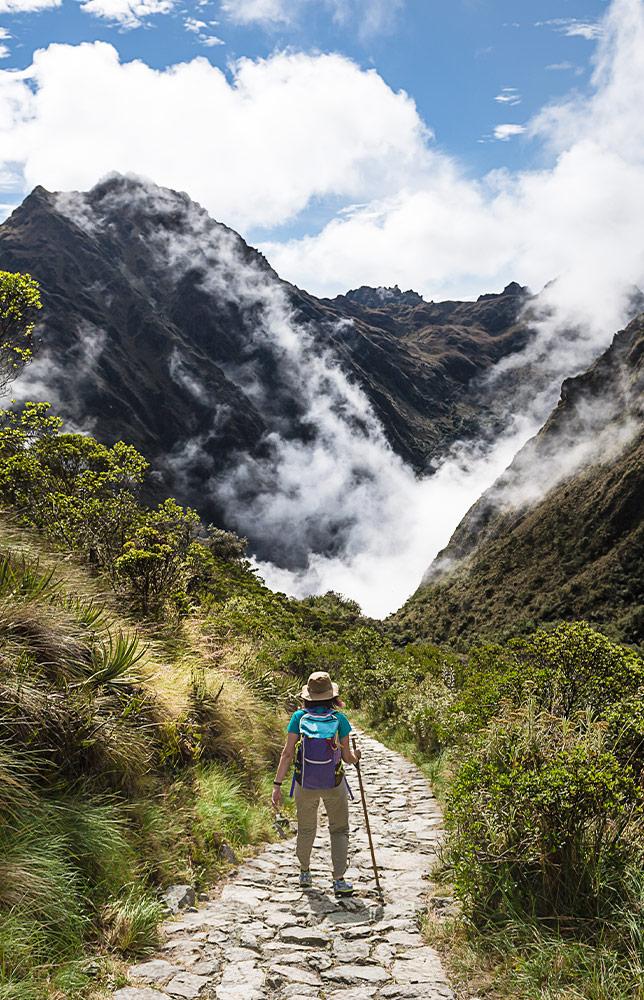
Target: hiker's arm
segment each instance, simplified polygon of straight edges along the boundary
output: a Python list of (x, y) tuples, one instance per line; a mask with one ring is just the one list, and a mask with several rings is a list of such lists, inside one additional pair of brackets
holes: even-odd
[(342, 739), (340, 743), (343, 761), (346, 763), (355, 765), (361, 759), (361, 751), (356, 749), (355, 753), (351, 748), (349, 735), (348, 735)]
[(282, 782), (287, 774), (294, 758), (296, 745), (299, 739), (299, 734), (292, 733), (288, 733), (286, 742), (282, 751), (275, 778), (275, 782)]
[(281, 788), (276, 783), (281, 783), (287, 775), (295, 755), (295, 748), (299, 738), (299, 734), (288, 733), (286, 742), (282, 751), (275, 778), (275, 782), (273, 786), (272, 799), (274, 806), (279, 807), (281, 800)]

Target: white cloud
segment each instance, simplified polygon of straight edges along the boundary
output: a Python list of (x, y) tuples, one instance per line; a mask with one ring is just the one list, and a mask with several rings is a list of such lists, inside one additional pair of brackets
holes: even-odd
[(601, 22), (589, 22), (574, 18), (554, 18), (543, 21), (536, 22), (535, 26), (539, 27), (548, 26), (569, 37), (580, 37), (590, 41), (598, 39), (602, 33), (602, 27)]
[(244, 24), (257, 23), (266, 27), (295, 24), (306, 13), (307, 7), (317, 4), (327, 9), (338, 24), (347, 24), (353, 21), (359, 24), (359, 31), (362, 36), (367, 37), (389, 29), (406, 0), (222, 0), (221, 10), (233, 23)]
[(0, 42), (0, 60), (8, 57), (10, 53), (9, 47), (1, 43)]
[(0, 13), (5, 13), (14, 14), (35, 12), (49, 8), (60, 7), (63, 0), (0, 0)]
[(151, 16), (170, 13), (174, 6), (174, 0), (86, 0), (81, 4), (81, 8), (84, 12), (103, 19), (116, 22), (124, 29), (131, 29), (139, 27)]
[(515, 136), (525, 133), (527, 129), (525, 125), (517, 124), (500, 124), (494, 128), (494, 136), (497, 140), (506, 141)]
[(0, 163), (21, 163), (27, 187), (40, 183), (52, 189), (88, 188), (110, 170), (140, 173), (168, 186), (186, 190), (220, 219), (237, 228), (282, 223), (298, 215), (312, 199), (330, 196), (356, 200), (378, 196), (407, 182), (428, 158), (427, 135), (412, 100), (404, 93), (394, 93), (374, 71), (364, 71), (340, 55), (277, 54), (266, 60), (242, 60), (234, 65), (232, 80), (203, 58), (158, 72), (139, 61), (121, 64), (115, 48), (103, 42), (76, 46), (54, 45), (35, 54), (32, 67), (20, 74), (0, 72)]
[[(207, 47), (212, 47), (226, 44), (223, 40), (217, 36), (208, 33), (209, 23), (192, 17), (189, 17), (184, 20), (184, 26), (187, 31), (195, 34), (200, 42)], [(210, 22), (211, 25), (216, 25), (218, 22)]]
[(521, 95), (516, 88), (504, 87), (499, 94), (496, 95), (494, 99), (498, 103), (510, 106), (515, 106), (521, 103), (522, 99)]
[(281, 23), (288, 23), (293, 19), (295, 3), (288, 4), (287, 0), (222, 0), (221, 9), (223, 14), (235, 23), (248, 24), (257, 22), (262, 24)]

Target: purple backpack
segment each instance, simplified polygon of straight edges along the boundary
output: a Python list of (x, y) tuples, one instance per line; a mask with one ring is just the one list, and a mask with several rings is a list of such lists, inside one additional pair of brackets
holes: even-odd
[(323, 713), (305, 712), (299, 722), (300, 736), (300, 743), (297, 778), (304, 789), (328, 789), (336, 786), (338, 769), (341, 762), (341, 749), (338, 735), (339, 721), (335, 713), (330, 711)]

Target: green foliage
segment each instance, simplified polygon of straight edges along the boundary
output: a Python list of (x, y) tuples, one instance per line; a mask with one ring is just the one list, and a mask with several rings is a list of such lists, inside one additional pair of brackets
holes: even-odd
[(584, 715), (564, 719), (535, 711), (531, 705), (497, 719), (466, 747), (448, 799), (451, 835), (448, 854), (456, 889), (469, 914), (481, 920), (509, 914), (562, 922), (570, 928), (577, 920), (606, 920), (628, 890), (622, 879), (630, 864), (642, 863), (643, 801), (635, 771), (621, 764), (605, 726)]
[(122, 553), (113, 561), (116, 578), (126, 581), (136, 603), (144, 614), (159, 612), (168, 596), (176, 596), (185, 590), (192, 577), (192, 566), (198, 562), (200, 546), (194, 541), (200, 522), (197, 514), (192, 510), (181, 507), (173, 499), (167, 499), (156, 508), (137, 518), (122, 549)]
[(191, 610), (187, 592), (209, 578), (215, 551), (223, 552), (227, 562), (235, 559), (244, 551), (244, 542), (230, 533), (211, 531), (204, 545), (196, 540), (202, 529), (197, 514), (169, 499), (150, 509), (139, 502), (138, 494), (149, 465), (134, 448), (119, 441), (110, 448), (85, 435), (63, 433), (61, 419), (51, 414), (47, 403), (27, 403), (22, 411), (0, 410), (0, 496), (20, 512), (24, 519), (67, 548), (79, 551), (91, 565), (106, 571), (114, 588), (126, 594), (133, 608), (146, 615), (159, 615), (169, 607), (184, 613)]
[(247, 844), (255, 844), (270, 837), (273, 824), (267, 794), (263, 804), (250, 803), (243, 792), (243, 783), (230, 768), (224, 768), (216, 764), (210, 764), (199, 769), (195, 780), (197, 831), (205, 848), (219, 845), (222, 840), (237, 848)]
[(103, 605), (65, 592), (60, 580), (34, 562), (7, 554), (0, 559), (0, 789), (0, 997), (88, 996), (90, 983), (80, 963), (89, 941), (123, 955), (144, 954), (155, 946), (161, 911), (157, 888), (177, 879), (200, 883), (221, 868), (220, 846), (226, 838), (240, 847), (272, 833), (265, 774), (275, 764), (280, 723), (275, 709), (262, 705), (230, 674), (219, 677), (196, 667), (186, 703), (173, 715), (154, 698), (148, 678), (148, 653), (137, 636), (123, 632)]
[(38, 282), (28, 274), (14, 273), (0, 270), (0, 389), (5, 389), (8, 383), (14, 379), (31, 358), (31, 346), (36, 314), (42, 307)]
[(138, 886), (130, 886), (125, 889), (122, 894), (105, 905), (101, 915), (101, 920), (104, 940), (107, 946), (129, 956), (142, 956), (152, 951), (159, 942), (158, 925), (163, 916), (163, 907), (157, 900)]

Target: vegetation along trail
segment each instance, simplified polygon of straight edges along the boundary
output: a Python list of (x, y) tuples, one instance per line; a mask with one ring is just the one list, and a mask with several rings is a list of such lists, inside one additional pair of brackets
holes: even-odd
[(314, 997), (326, 1000), (369, 1000), (373, 998), (444, 1000), (454, 997), (436, 952), (425, 945), (418, 928), (418, 915), (430, 887), (427, 880), (441, 834), (441, 811), (424, 776), (414, 765), (364, 734), (359, 741), (363, 752), (361, 765), (368, 797), (371, 824), (384, 894), (384, 906), (377, 897), (355, 773), (348, 775), (355, 797), (351, 810), (351, 868), (348, 876), (355, 878), (359, 892), (352, 899), (335, 900), (331, 890), (326, 829), (319, 830), (313, 857), (314, 889), (302, 891), (297, 884), (298, 867), (291, 839), (271, 846), (241, 866), (233, 879), (196, 912), (185, 912), (164, 926), (166, 940), (159, 957), (129, 968), (130, 985), (115, 992), (115, 1000), (162, 1000), (163, 996), (222, 1000), (294, 1000)]

